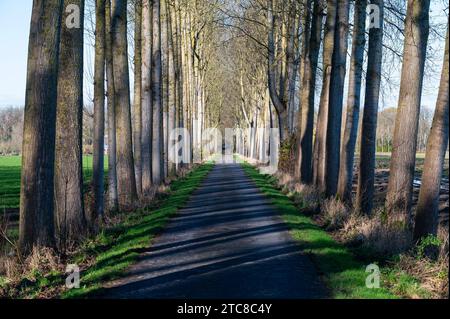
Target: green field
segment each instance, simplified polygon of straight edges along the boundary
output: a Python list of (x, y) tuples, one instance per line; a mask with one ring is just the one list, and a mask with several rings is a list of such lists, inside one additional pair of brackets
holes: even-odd
[[(20, 188), (21, 156), (0, 156), (0, 209), (13, 209), (19, 207), (20, 192)], [(85, 184), (89, 183), (92, 177), (92, 164), (93, 160), (92, 156), (83, 156), (83, 173)], [(105, 171), (107, 171), (107, 159), (105, 159)]]

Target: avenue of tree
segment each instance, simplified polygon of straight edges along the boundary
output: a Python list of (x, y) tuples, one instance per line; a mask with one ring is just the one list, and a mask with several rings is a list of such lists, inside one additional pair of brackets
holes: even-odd
[[(235, 1), (213, 0), (99, 0), (34, 0), (30, 30), (26, 95), (23, 128), (21, 197), (20, 202), (20, 248), (26, 254), (36, 245), (64, 250), (98, 229), (105, 214), (116, 211), (126, 212), (149, 205), (155, 190), (192, 161), (184, 155), (203, 149), (202, 136), (207, 128), (233, 128), (241, 130), (237, 137), (236, 152), (262, 162), (271, 151), (270, 136), (258, 128), (278, 128), (281, 145), (295, 143), (295, 177), (298, 182), (316, 187), (327, 197), (341, 200), (361, 214), (372, 215), (375, 189), (375, 156), (380, 147), (380, 135), (388, 134), (378, 128), (381, 93), (390, 82), (386, 69), (393, 63), (402, 63), (398, 105), (387, 149), (392, 152), (388, 190), (385, 207), (389, 220), (400, 223), (414, 235), (415, 240), (437, 233), (439, 192), (445, 155), (448, 146), (449, 88), (448, 26), (430, 22), (430, 0), (249, 0)], [(424, 173), (416, 213), (412, 212), (412, 195), (417, 145), (424, 137), (419, 123), (424, 76), (435, 42), (446, 42), (438, 95), (431, 130), (427, 139)], [(83, 86), (84, 40), (88, 17), (84, 15), (85, 7), (93, 6), (95, 14), (93, 18), (95, 54), (93, 70), (93, 159), (92, 201), (87, 201), (84, 193), (82, 169), (84, 106)], [(171, 132), (179, 127), (190, 133), (191, 141), (185, 145), (191, 151), (173, 154)], [(73, 12), (66, 10), (69, 5), (76, 5), (80, 12), (80, 27), (71, 27), (66, 20)], [(356, 195), (351, 192), (355, 164), (359, 170)], [(106, 138), (108, 173), (104, 173)], [(176, 164), (169, 159), (183, 156)]]

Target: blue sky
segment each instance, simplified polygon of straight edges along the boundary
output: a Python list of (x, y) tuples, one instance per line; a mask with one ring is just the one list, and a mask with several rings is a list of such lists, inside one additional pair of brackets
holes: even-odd
[[(0, 42), (2, 46), (0, 50), (0, 107), (12, 105), (21, 107), (24, 103), (24, 98), (26, 78), (26, 66), (29, 28), (32, 6), (32, 0), (0, 0)], [(423, 95), (423, 105), (429, 108), (434, 108), (439, 82), (439, 77), (437, 76), (432, 79), (426, 79)], [(397, 106), (398, 88), (388, 96), (384, 96), (380, 107)], [(442, 1), (433, 1), (431, 19), (436, 19), (436, 16), (442, 16)], [(91, 94), (91, 89), (88, 83), (85, 87), (85, 101)], [(89, 52), (90, 48), (87, 46), (85, 58), (87, 64), (92, 62)], [(442, 60), (440, 57), (435, 66), (439, 74), (442, 64)], [(393, 74), (393, 76), (398, 78), (400, 74)]]

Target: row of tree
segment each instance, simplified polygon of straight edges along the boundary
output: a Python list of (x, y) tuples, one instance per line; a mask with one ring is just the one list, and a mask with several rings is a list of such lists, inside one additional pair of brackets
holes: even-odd
[[(447, 32), (443, 67), (433, 124), (428, 139), (424, 172), (417, 211), (414, 218), (411, 210), (417, 145), (423, 137), (423, 129), (419, 125), (421, 102), (430, 28), (430, 1), (392, 1), (374, 0), (370, 1), (328, 0), (283, 1), (269, 0), (263, 3), (254, 0), (228, 16), (235, 19), (236, 33), (244, 37), (245, 46), (264, 53), (259, 55), (259, 61), (252, 57), (252, 53), (240, 54), (241, 64), (250, 67), (247, 90), (254, 92), (255, 100), (261, 100), (268, 89), (282, 143), (290, 143), (295, 135), (297, 153), (295, 175), (299, 182), (313, 185), (328, 197), (335, 197), (348, 203), (364, 215), (373, 212), (376, 152), (380, 137), (392, 152), (388, 190), (385, 207), (390, 220), (397, 221), (413, 231), (416, 239), (438, 232), (438, 203), (443, 164), (448, 140), (448, 24), (444, 27)], [(390, 131), (377, 129), (379, 104), (383, 81), (387, 82), (383, 65), (388, 64), (386, 56), (402, 56), (402, 65), (398, 106), (392, 126), (394, 136), (389, 139)], [(260, 126), (244, 114), (254, 111), (255, 116), (265, 112), (261, 106), (252, 102), (253, 96), (249, 95), (246, 100), (251, 107), (246, 107), (243, 98), (242, 111), (249, 127)], [(359, 149), (357, 193), (354, 199), (352, 193), (355, 153)], [(399, 38), (404, 39), (400, 51), (396, 48)], [(347, 77), (347, 101), (343, 101)], [(266, 12), (266, 20), (261, 16), (261, 12)], [(318, 103), (318, 115), (314, 115)], [(360, 117), (360, 106), (364, 111)], [(400, 34), (397, 39), (391, 35)], [(320, 92), (318, 100), (315, 93)]]
[[(206, 121), (205, 74), (211, 29), (205, 27), (213, 18), (210, 3), (202, 1), (168, 0), (96, 0), (94, 5), (87, 0), (87, 6), (95, 5), (95, 50), (93, 84), (93, 177), (92, 181), (93, 203), (86, 202), (84, 197), (82, 167), (83, 81), (85, 18), (85, 0), (34, 0), (30, 31), (24, 128), (20, 215), (20, 247), (25, 254), (35, 246), (50, 246), (63, 250), (84, 237), (90, 231), (96, 231), (105, 211), (129, 211), (149, 204), (156, 189), (181, 167), (190, 163), (189, 158), (178, 161), (169, 161), (170, 143), (177, 139), (169, 134), (177, 127), (187, 130), (193, 138), (193, 143), (186, 143), (189, 149), (185, 154), (192, 154)], [(106, 192), (104, 174), (105, 136), (107, 136), (108, 171)], [(134, 91), (130, 89), (130, 73), (134, 73)], [(130, 69), (129, 51), (134, 51)], [(174, 151), (173, 158), (184, 156)]]

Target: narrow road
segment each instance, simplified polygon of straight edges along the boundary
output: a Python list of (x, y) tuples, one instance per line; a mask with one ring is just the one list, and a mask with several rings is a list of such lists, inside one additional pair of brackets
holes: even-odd
[(325, 291), (309, 258), (302, 254), (298, 246), (290, 236), (286, 226), (266, 198), (246, 175), (239, 164), (231, 165), (216, 165), (193, 195), (186, 206), (171, 221), (163, 233), (155, 239), (154, 244), (130, 270), (126, 277), (111, 284), (104, 297), (109, 298), (157, 299), (168, 298), (174, 299), (263, 298), (285, 298), (290, 299), (326, 297)]

